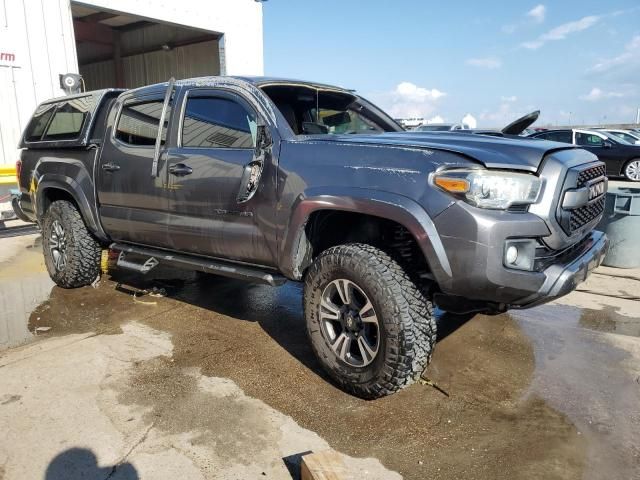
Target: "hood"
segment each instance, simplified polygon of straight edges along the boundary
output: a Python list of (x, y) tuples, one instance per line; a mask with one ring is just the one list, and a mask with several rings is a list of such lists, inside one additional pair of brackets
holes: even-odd
[(534, 123), (539, 117), (541, 111), (537, 110), (526, 115), (514, 121), (502, 129), (501, 132), (504, 134), (513, 135), (517, 135), (521, 134), (524, 130)]
[(531, 139), (524, 137), (498, 137), (486, 135), (463, 133), (456, 132), (444, 133), (389, 132), (380, 134), (313, 135), (313, 140), (337, 143), (369, 145), (383, 145), (398, 148), (415, 148), (446, 151), (459, 154), (481, 163), (488, 168), (496, 168), (522, 170), (533, 172), (537, 171), (544, 157), (550, 152), (567, 149), (572, 149), (577, 147), (567, 144)]

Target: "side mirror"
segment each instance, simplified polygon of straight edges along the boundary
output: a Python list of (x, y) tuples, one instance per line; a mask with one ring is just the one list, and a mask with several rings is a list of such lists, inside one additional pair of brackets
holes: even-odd
[(605, 140), (603, 146), (604, 148), (609, 149), (613, 147), (613, 143), (611, 141), (607, 140)]
[(258, 125), (256, 132), (256, 143), (252, 160), (245, 166), (241, 180), (237, 200), (238, 203), (244, 203), (250, 200), (254, 195), (258, 189), (265, 162), (265, 157), (268, 153), (269, 149), (273, 143), (270, 133), (266, 125)]

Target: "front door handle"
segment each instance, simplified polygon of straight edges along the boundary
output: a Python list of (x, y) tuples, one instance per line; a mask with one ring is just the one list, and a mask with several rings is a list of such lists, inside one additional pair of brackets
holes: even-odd
[(115, 172), (119, 170), (120, 170), (120, 166), (116, 164), (112, 163), (104, 163), (101, 168), (105, 171), (111, 172)]
[(176, 163), (178, 164), (171, 165), (169, 168), (169, 173), (170, 173), (176, 176), (185, 176), (190, 174), (194, 171), (193, 170), (192, 168), (182, 163)]

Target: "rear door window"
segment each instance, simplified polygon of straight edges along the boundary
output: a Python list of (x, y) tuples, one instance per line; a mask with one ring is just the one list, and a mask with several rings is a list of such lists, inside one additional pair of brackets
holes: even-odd
[[(144, 102), (135, 102), (125, 103), (121, 111), (116, 129), (115, 136), (117, 139), (125, 143), (136, 146), (155, 146), (163, 104), (163, 100), (158, 99)], [(161, 143), (164, 144), (166, 140), (167, 126), (172, 106), (168, 106), (162, 133), (162, 138)]]
[(183, 121), (182, 134), (182, 147), (222, 148), (249, 149), (254, 147), (254, 140), (257, 127), (256, 116), (239, 103), (230, 99), (215, 97), (188, 97)]
[(576, 144), (582, 146), (600, 147), (604, 145), (604, 140), (597, 135), (593, 134), (584, 133), (576, 132)]

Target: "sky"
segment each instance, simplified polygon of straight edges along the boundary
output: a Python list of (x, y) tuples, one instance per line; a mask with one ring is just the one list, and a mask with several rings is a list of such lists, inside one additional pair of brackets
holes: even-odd
[(640, 0), (558, 0), (545, 2), (513, 0), (508, 2), (491, 0), (447, 2), (424, 0), (269, 0), (263, 3), (265, 74), (327, 83), (353, 89), (397, 118), (422, 117), (428, 120), (458, 122), (467, 115), (476, 120), (478, 127), (500, 127), (533, 110), (542, 110), (538, 125), (621, 123), (634, 122), (640, 103)]

